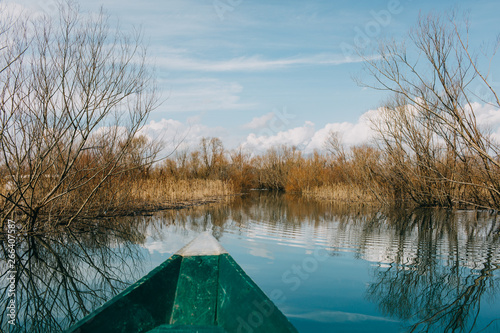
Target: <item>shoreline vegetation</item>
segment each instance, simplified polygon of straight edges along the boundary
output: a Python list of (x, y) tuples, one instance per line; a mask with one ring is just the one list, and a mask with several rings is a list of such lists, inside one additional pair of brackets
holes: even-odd
[[(478, 109), (488, 107), (494, 112), (500, 112), (500, 99), (493, 87), (489, 67), (500, 45), (500, 39), (495, 42), (491, 50), (481, 50), (481, 57), (469, 43), (469, 29), (467, 16), (453, 11), (443, 16), (438, 14), (421, 15), (413, 29), (408, 32), (407, 41), (383, 40), (373, 49), (360, 51), (358, 55), (363, 59), (363, 71), (368, 77), (355, 79), (360, 86), (388, 92), (388, 97), (370, 121), (374, 136), (372, 142), (356, 146), (344, 146), (341, 132), (330, 132), (324, 143), (324, 151), (306, 155), (295, 147), (287, 146), (275, 147), (260, 155), (241, 150), (226, 152), (219, 138), (203, 138), (197, 150), (178, 151), (161, 165), (161, 170), (174, 179), (217, 179), (229, 182), (236, 193), (251, 188), (277, 190), (323, 200), (387, 206), (434, 207), (500, 210), (500, 143), (476, 113)], [(481, 95), (473, 93), (473, 89), (482, 91)]]
[[(211, 203), (221, 202), (227, 200), (235, 194), (229, 183), (219, 180), (205, 180), (201, 179), (183, 180), (174, 180), (166, 178), (162, 179), (152, 177), (148, 179), (138, 179), (131, 182), (131, 190), (129, 202), (129, 207), (135, 207), (131, 210), (126, 208), (125, 213), (131, 214), (152, 212), (160, 210), (186, 208)], [(125, 194), (125, 201), (130, 195)]]
[[(500, 113), (500, 99), (490, 83), (489, 69), (481, 70), (492, 59), (481, 60), (469, 49), (467, 20), (458, 20), (455, 12), (443, 19), (438, 15), (421, 16), (408, 36), (408, 42), (380, 41), (378, 48), (359, 55), (370, 79), (358, 80), (360, 86), (388, 91), (389, 96), (372, 121), (373, 143), (355, 146), (344, 146), (341, 133), (331, 131), (325, 141), (324, 151), (306, 155), (294, 146), (277, 146), (260, 155), (242, 149), (227, 151), (218, 137), (202, 138), (198, 147), (175, 152), (159, 163), (162, 143), (145, 136), (141, 131), (151, 114), (160, 104), (156, 79), (140, 34), (127, 35), (110, 27), (109, 18), (104, 12), (94, 15), (82, 14), (74, 1), (60, 4), (58, 19), (39, 20), (12, 16), (0, 25), (0, 228), (4, 232), (10, 220), (16, 221), (20, 233), (43, 233), (62, 226), (68, 227), (93, 218), (151, 212), (160, 209), (185, 207), (222, 200), (251, 189), (267, 189), (335, 202), (360, 203), (364, 205), (500, 209), (500, 145), (493, 136), (476, 118), (476, 109), (487, 106)], [(472, 85), (483, 92), (480, 97), (471, 93)], [(494, 47), (493, 56), (500, 45), (499, 39)]]

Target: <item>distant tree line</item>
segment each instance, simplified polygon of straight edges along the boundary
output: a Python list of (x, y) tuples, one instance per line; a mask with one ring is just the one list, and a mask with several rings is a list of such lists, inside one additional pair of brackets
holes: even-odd
[[(331, 132), (325, 143), (326, 152), (306, 156), (292, 147), (275, 147), (261, 155), (255, 156), (239, 151), (224, 154), (220, 139), (203, 139), (198, 150), (181, 153), (167, 162), (166, 170), (175, 177), (211, 177), (230, 180), (237, 189), (254, 187), (287, 191), (327, 198), (377, 202), (385, 204), (409, 204), (418, 206), (500, 208), (500, 145), (493, 138), (489, 129), (480, 126), (476, 117), (476, 107), (490, 107), (500, 112), (500, 100), (491, 83), (490, 67), (494, 58), (479, 58), (480, 52), (474, 52), (469, 41), (467, 16), (461, 17), (453, 13), (446, 17), (436, 15), (420, 16), (416, 26), (410, 32), (406, 41), (381, 41), (378, 48), (362, 55), (368, 79), (358, 80), (360, 85), (390, 92), (390, 96), (380, 109), (379, 117), (372, 119), (372, 127), (376, 134), (375, 141), (365, 145), (345, 147), (340, 133)], [(493, 57), (499, 46), (498, 40), (491, 51)]]

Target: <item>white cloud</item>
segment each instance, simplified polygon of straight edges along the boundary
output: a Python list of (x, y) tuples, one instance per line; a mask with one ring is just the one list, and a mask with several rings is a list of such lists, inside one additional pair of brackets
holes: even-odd
[(221, 127), (209, 127), (200, 123), (201, 117), (198, 116), (195, 123), (189, 120), (185, 123), (172, 119), (162, 119), (159, 121), (152, 121), (141, 129), (141, 133), (152, 139), (158, 139), (164, 142), (164, 146), (163, 155), (171, 154), (177, 149), (191, 149), (197, 147), (202, 137), (223, 137), (227, 136), (227, 130)]
[(320, 54), (308, 56), (298, 56), (286, 58), (274, 59), (266, 59), (258, 55), (247, 57), (240, 57), (229, 59), (222, 61), (214, 61), (190, 58), (188, 55), (179, 53), (177, 49), (176, 51), (157, 59), (156, 63), (162, 68), (172, 70), (207, 71), (217, 72), (236, 71), (258, 71), (279, 69), (292, 66), (309, 65), (337, 65), (356, 62), (361, 62), (362, 58), (348, 58), (342, 55), (334, 54)]
[(301, 149), (308, 143), (315, 132), (313, 123), (309, 121), (306, 121), (303, 126), (290, 129), (285, 131), (281, 131), (272, 136), (261, 135), (259, 136), (252, 132), (246, 139), (246, 141), (242, 144), (242, 148), (248, 149), (255, 152), (263, 152), (273, 147), (277, 147), (284, 144), (291, 146), (295, 146)]
[(495, 126), (495, 127), (500, 125), (500, 110), (499, 108), (489, 104), (482, 104), (477, 102), (473, 102), (471, 106), (475, 113), (478, 124), (482, 126), (488, 126), (490, 127)]
[(483, 104), (475, 102), (470, 105), (474, 111), (478, 125), (487, 130), (491, 132), (492, 139), (498, 143), (500, 143), (500, 109), (493, 105), (487, 104)]
[(242, 125), (243, 128), (254, 129), (265, 127), (271, 119), (275, 116), (274, 112), (270, 112), (270, 113), (264, 115), (260, 117), (256, 117), (252, 119), (253, 120), (246, 124)]
[(354, 123), (347, 122), (326, 124), (323, 128), (317, 131), (310, 141), (306, 148), (306, 151), (311, 152), (315, 150), (320, 150), (324, 149), (324, 144), (330, 132), (338, 132), (341, 134), (342, 142), (348, 146), (360, 145), (368, 142), (372, 139), (374, 134), (370, 127), (370, 119), (377, 116), (379, 110), (369, 110), (358, 119), (358, 122)]
[(0, 10), (3, 14), (7, 13), (16, 17), (24, 15), (29, 15), (33, 17), (38, 17), (44, 15), (55, 15), (58, 11), (58, 2), (55, 0), (38, 1), (34, 1), (28, 0), (22, 1), (16, 0), (18, 1), (7, 1), (1, 4), (0, 5)]
[(339, 123), (329, 123), (316, 131), (314, 122), (306, 121), (302, 126), (278, 132), (273, 135), (261, 135), (254, 133), (248, 135), (242, 147), (253, 151), (257, 153), (263, 152), (272, 147), (276, 147), (282, 145), (295, 146), (307, 153), (312, 153), (315, 149), (320, 151), (324, 149), (324, 143), (330, 131), (341, 132), (343, 143), (349, 146), (362, 144), (369, 142), (373, 135), (370, 125), (370, 118), (374, 117), (378, 114), (378, 110), (370, 110), (361, 116), (356, 123), (345, 122)]
[[(340, 132), (344, 145), (351, 146), (365, 144), (370, 142), (375, 134), (371, 128), (371, 119), (375, 119), (380, 113), (380, 109), (368, 111), (361, 115), (356, 122), (340, 122), (328, 123), (319, 128), (312, 122), (306, 121), (300, 126), (282, 130), (273, 131), (267, 126), (276, 113), (272, 112), (255, 118), (241, 127), (254, 131), (245, 137), (235, 137), (229, 130), (222, 127), (210, 127), (203, 125), (201, 116), (195, 116), (190, 118), (184, 123), (171, 119), (163, 119), (159, 121), (151, 121), (142, 131), (151, 137), (161, 136), (167, 145), (166, 151), (171, 150), (181, 143), (181, 149), (192, 149), (197, 147), (201, 138), (216, 136), (221, 138), (225, 147), (231, 148), (236, 146), (241, 139), (240, 147), (256, 154), (262, 153), (271, 148), (283, 145), (294, 146), (306, 153), (311, 153), (315, 150), (324, 151), (324, 144), (330, 131)], [(478, 123), (482, 126), (489, 126), (493, 132), (492, 137), (500, 141), (500, 110), (492, 106), (480, 104), (473, 105)]]
[(236, 82), (227, 82), (215, 79), (199, 78), (201, 79), (181, 80), (166, 80), (161, 84), (166, 87), (164, 94), (166, 99), (162, 106), (158, 111), (167, 112), (188, 112), (193, 111), (198, 112), (202, 111), (223, 110), (238, 110), (247, 109), (254, 106), (253, 104), (243, 103), (240, 100), (240, 95), (243, 91), (243, 86)]

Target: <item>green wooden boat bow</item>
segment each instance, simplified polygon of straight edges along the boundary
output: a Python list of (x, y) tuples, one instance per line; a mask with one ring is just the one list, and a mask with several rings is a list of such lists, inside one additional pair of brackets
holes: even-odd
[(207, 333), (212, 332), (243, 333), (274, 332), (278, 333), (297, 332), (291, 323), (223, 248), (211, 234), (207, 232), (202, 234), (144, 277), (70, 328), (67, 332), (81, 333), (116, 332), (146, 332), (150, 333), (171, 332), (192, 332)]

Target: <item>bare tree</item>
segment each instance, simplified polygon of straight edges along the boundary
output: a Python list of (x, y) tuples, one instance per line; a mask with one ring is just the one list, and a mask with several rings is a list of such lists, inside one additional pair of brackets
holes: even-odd
[(200, 147), (201, 157), (205, 171), (205, 177), (215, 176), (220, 178), (222, 171), (222, 165), (225, 159), (224, 154), (225, 151), (221, 140), (217, 137), (207, 138), (203, 137), (200, 141)]
[[(391, 92), (394, 96), (384, 107), (382, 118), (375, 125), (382, 147), (401, 174), (408, 178), (424, 180), (418, 194), (426, 198), (419, 203), (446, 205), (463, 204), (500, 208), (500, 162), (498, 158), (500, 147), (477, 121), (475, 100), (500, 108), (499, 98), (489, 82), (489, 68), (483, 71), (480, 65), (484, 63), (476, 56), (468, 42), (468, 22), (466, 17), (461, 18), (453, 14), (445, 19), (432, 15), (420, 17), (416, 26), (410, 33), (406, 42), (384, 41), (380, 43), (375, 56), (365, 56), (365, 70), (375, 81), (371, 83), (358, 80), (361, 85)], [(476, 96), (474, 92), (478, 86), (484, 87), (489, 93), (482, 96)], [(416, 185), (406, 179), (407, 185)], [(406, 163), (411, 162), (410, 169)], [(494, 56), (498, 44), (493, 51)], [(462, 195), (465, 190), (468, 194)]]
[[(109, 219), (105, 225), (85, 226), (85, 232), (69, 230), (65, 233), (57, 233), (46, 235), (19, 236), (16, 256), (16, 294), (15, 298), (18, 310), (15, 328), (8, 323), (7, 306), (0, 307), (0, 331), (5, 332), (61, 332), (121, 291), (143, 274), (139, 262), (144, 262), (139, 245), (146, 239), (138, 230), (137, 220), (119, 218), (121, 219)], [(5, 283), (8, 270), (2, 270), (1, 276), (0, 299), (3, 304), (8, 304), (9, 293)], [(5, 239), (0, 242), (0, 259), (3, 264), (9, 255)]]
[[(6, 59), (13, 59), (13, 54), (20, 54), (0, 74), (2, 83), (0, 101), (1, 114), (0, 123), (0, 160), (9, 186), (0, 191), (2, 227), (8, 217), (14, 214), (25, 230), (31, 230), (62, 223), (69, 225), (79, 216), (90, 213), (97, 194), (114, 178), (131, 168), (148, 161), (155, 152), (146, 153), (147, 145), (137, 145), (137, 135), (150, 113), (158, 104), (154, 78), (147, 65), (145, 48), (141, 46), (141, 33), (125, 34), (117, 28), (111, 28), (109, 18), (102, 10), (96, 15), (83, 15), (76, 4), (68, 2), (60, 5), (58, 19), (45, 18), (29, 21), (29, 28), (20, 40), (14, 40), (14, 52), (9, 48), (4, 51)], [(143, 153), (130, 155), (134, 146), (143, 149)], [(24, 45), (28, 46), (25, 52), (20, 53)], [(133, 165), (129, 163), (131, 158), (135, 159)]]
[(326, 139), (324, 144), (325, 148), (333, 157), (334, 158), (340, 161), (345, 161), (346, 159), (346, 154), (344, 146), (342, 140), (342, 133), (338, 131), (330, 131)]

